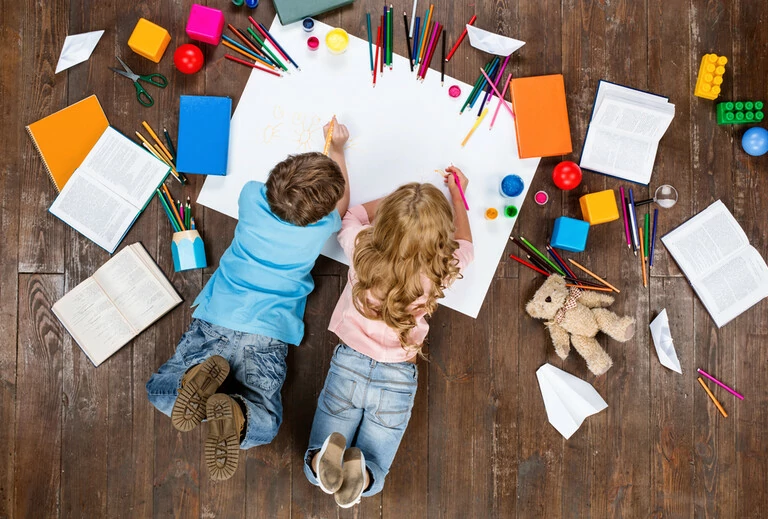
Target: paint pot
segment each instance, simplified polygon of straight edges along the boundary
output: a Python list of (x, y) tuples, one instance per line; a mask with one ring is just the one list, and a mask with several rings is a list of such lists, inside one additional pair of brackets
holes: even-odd
[(326, 34), (325, 41), (326, 45), (329, 51), (334, 54), (341, 54), (345, 52), (349, 44), (349, 35), (344, 29), (338, 28), (334, 28)]
[(534, 194), (534, 199), (537, 204), (541, 206), (545, 205), (548, 201), (548, 194), (544, 191), (539, 191)]
[(504, 208), (504, 214), (506, 218), (515, 218), (518, 214), (518, 208), (514, 205), (509, 205)]
[(453, 86), (449, 87), (448, 92), (449, 96), (453, 98), (458, 98), (461, 94), (461, 88), (457, 85), (451, 85)]
[(517, 197), (523, 192), (525, 185), (521, 177), (514, 174), (504, 176), (500, 184), (500, 192), (502, 196), (509, 198)]
[(487, 208), (485, 212), (485, 219), (490, 220), (495, 220), (498, 216), (498, 210), (495, 208)]
[(314, 20), (310, 18), (305, 18), (302, 23), (303, 28), (305, 32), (311, 32), (314, 30), (315, 24)]
[(312, 36), (307, 39), (307, 45), (310, 51), (316, 51), (319, 47), (319, 40), (316, 36)]
[(245, 0), (245, 3), (247, 7), (253, 9), (259, 6), (259, 0)]

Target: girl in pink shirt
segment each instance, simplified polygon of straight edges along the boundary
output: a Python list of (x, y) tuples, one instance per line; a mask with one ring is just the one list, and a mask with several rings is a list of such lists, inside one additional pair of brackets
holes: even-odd
[(304, 469), (309, 481), (334, 496), (339, 506), (347, 508), (359, 502), (360, 498), (380, 492), (409, 420), (417, 386), (416, 356), (420, 355), (428, 330), (427, 318), (435, 311), (438, 299), (444, 297), (444, 291), (473, 259), (473, 244), (468, 219), (456, 181), (466, 190), (468, 182), (460, 169), (449, 167), (445, 178), (451, 197), (451, 202), (434, 185), (413, 183), (402, 186), (385, 198), (351, 208), (344, 217), (338, 240), (350, 260), (348, 283), (334, 311), (329, 327), (340, 339), (315, 413)]

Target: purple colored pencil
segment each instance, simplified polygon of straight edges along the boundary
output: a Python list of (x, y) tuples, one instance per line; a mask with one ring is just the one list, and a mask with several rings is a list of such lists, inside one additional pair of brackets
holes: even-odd
[(724, 389), (733, 395), (742, 400), (745, 398), (740, 394), (728, 386), (718, 380), (703, 370), (699, 368), (697, 369), (698, 373), (704, 376)]
[(657, 207), (654, 211), (653, 225), (651, 241), (650, 249), (649, 264), (649, 268), (653, 266), (653, 258), (655, 247), (655, 243), (657, 227), (658, 210)]
[(620, 200), (622, 205), (622, 209), (624, 222), (625, 232), (627, 247), (631, 247), (631, 241), (629, 229), (629, 224), (627, 216), (627, 207), (624, 192), (623, 185), (620, 188)]
[(428, 64), (427, 56), (431, 51), (435, 42), (436, 35), (438, 32), (438, 28), (440, 24), (436, 22), (434, 25), (429, 41), (425, 51), (424, 58), (420, 66), (417, 76), (422, 77), (426, 68)]

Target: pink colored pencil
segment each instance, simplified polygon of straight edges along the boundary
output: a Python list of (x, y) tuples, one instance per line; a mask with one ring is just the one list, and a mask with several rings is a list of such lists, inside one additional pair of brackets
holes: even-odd
[(718, 380), (703, 370), (699, 368), (697, 369), (698, 373), (704, 376), (724, 389), (733, 395), (742, 400), (745, 398), (740, 394), (728, 386)]
[(418, 73), (418, 77), (422, 77), (424, 71), (427, 64), (427, 60), (426, 57), (429, 52), (432, 48), (433, 44), (435, 41), (435, 37), (438, 29), (439, 23), (435, 22), (435, 23), (432, 29), (432, 33), (428, 44), (425, 52), (425, 56), (422, 60), (420, 68)]
[(437, 23), (438, 30), (437, 31), (433, 46), (431, 48), (428, 52), (425, 61), (425, 66), (423, 74), (420, 78), (424, 79), (429, 69), (430, 64), (441, 36), (444, 26)]
[(629, 222), (627, 216), (627, 207), (625, 201), (624, 189), (622, 185), (620, 188), (620, 202), (622, 207), (625, 231), (627, 246), (631, 248), (631, 241), (629, 227)]
[[(495, 111), (490, 125), (489, 130), (492, 129), (502, 103), (506, 105), (506, 101), (504, 99), (502, 95), (499, 99), (499, 102)], [(506, 92), (508, 86), (511, 79), (511, 74), (509, 74), (503, 88), (501, 92)]]
[[(492, 88), (494, 93), (503, 101), (503, 97), (499, 92), (496, 87), (491, 80), (487, 73), (481, 67), (481, 71), (483, 75), (486, 79)], [(509, 112), (512, 117), (514, 117), (514, 114), (509, 106), (504, 102), (503, 103), (505, 107)]]
[(464, 205), (466, 210), (469, 211), (469, 207), (458, 177), (457, 173), (453, 173), (454, 180), (456, 184)]

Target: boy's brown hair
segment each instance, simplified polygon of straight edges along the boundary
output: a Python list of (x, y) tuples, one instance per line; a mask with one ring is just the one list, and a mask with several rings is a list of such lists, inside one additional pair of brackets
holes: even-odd
[(266, 183), (268, 203), (272, 212), (282, 220), (298, 226), (306, 226), (316, 222), (332, 212), (345, 192), (345, 180), (340, 168), (334, 160), (318, 152), (310, 152), (291, 156), (276, 165), (270, 173)]

